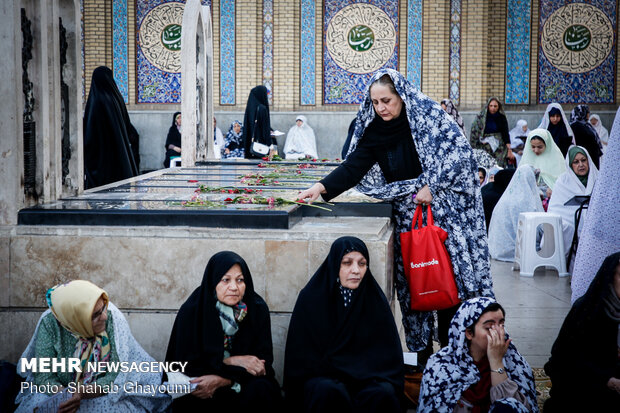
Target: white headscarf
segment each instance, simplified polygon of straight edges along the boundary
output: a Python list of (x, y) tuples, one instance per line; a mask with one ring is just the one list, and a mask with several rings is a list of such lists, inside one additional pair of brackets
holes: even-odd
[(494, 208), (489, 226), (488, 238), (489, 252), (492, 258), (503, 261), (514, 262), (517, 226), (519, 214), (523, 212), (544, 212), (537, 185), (533, 167), (527, 163), (518, 168), (505, 191)]
[[(536, 169), (540, 170), (540, 177), (549, 188), (553, 190), (557, 178), (566, 170), (564, 157), (561, 151), (554, 141), (549, 131), (545, 129), (535, 129), (529, 133), (525, 145), (522, 158), (520, 162), (521, 165), (527, 164), (531, 165)], [(536, 155), (531, 148), (531, 138), (538, 137), (542, 138), (545, 144), (545, 150), (540, 155)]]
[(296, 116), (296, 121), (300, 120), (304, 123), (300, 126), (295, 125), (289, 129), (284, 148), (285, 159), (299, 159), (309, 155), (313, 158), (318, 158), (315, 136), (313, 130), (307, 122), (306, 117), (302, 115)]
[[(549, 202), (548, 212), (557, 214), (562, 217), (563, 234), (565, 250), (567, 254), (571, 244), (574, 232), (575, 212), (578, 208), (578, 205), (565, 205), (566, 202), (577, 195), (590, 195), (593, 189), (598, 176), (598, 171), (586, 149), (579, 146), (571, 146), (566, 156), (566, 166), (567, 170), (557, 179), (552, 195)], [(570, 154), (572, 148), (580, 148), (585, 153), (588, 160), (589, 168), (587, 186), (584, 186), (571, 167)], [(583, 210), (582, 216), (580, 222), (580, 228), (582, 228), (585, 218), (585, 214), (587, 210)]]
[(524, 132), (522, 127), (527, 126), (527, 121), (523, 119), (518, 120), (516, 125), (509, 133), (512, 147), (517, 146), (520, 144), (524, 144), (525, 140), (522, 141), (518, 140), (514, 140), (518, 137), (527, 137), (530, 131), (528, 127)]
[(572, 137), (573, 141), (575, 145), (574, 134), (570, 126), (569, 121), (564, 112), (561, 105), (557, 103), (552, 103), (547, 106), (544, 114), (540, 124), (537, 129), (543, 129), (547, 130), (550, 123), (549, 117), (549, 113), (552, 108), (557, 108), (561, 113), (562, 118), (567, 131), (567, 134)]
[[(591, 114), (589, 120), (590, 124), (593, 126), (599, 137), (602, 145), (602, 149), (604, 153), (607, 146), (609, 138), (609, 134), (607, 129), (603, 126), (600, 118), (599, 115), (593, 114)], [(591, 121), (594, 118), (598, 120), (597, 124), (595, 125), (592, 124)]]

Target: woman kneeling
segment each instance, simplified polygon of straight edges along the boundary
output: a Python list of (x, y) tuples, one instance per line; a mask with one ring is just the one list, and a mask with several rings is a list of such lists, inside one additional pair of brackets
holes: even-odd
[(193, 377), (191, 382), (197, 384), (196, 389), (188, 395), (176, 399), (173, 404), (173, 411), (183, 412), (194, 411), (264, 411), (279, 411), (281, 399), (280, 389), (274, 377), (272, 343), (269, 310), (264, 300), (255, 292), (251, 275), (246, 262), (234, 252), (224, 251), (216, 254), (210, 259), (204, 273), (202, 283), (180, 308), (175, 321), (165, 360), (187, 362), (185, 373)]
[(300, 293), (293, 312), (288, 333), (285, 356), (284, 381), (286, 396), (290, 411), (319, 412), (331, 411), (348, 412), (399, 412), (404, 383), (403, 353), (395, 323), (386, 298), (368, 268), (369, 255), (365, 244), (355, 237), (341, 237), (333, 243), (329, 255)]

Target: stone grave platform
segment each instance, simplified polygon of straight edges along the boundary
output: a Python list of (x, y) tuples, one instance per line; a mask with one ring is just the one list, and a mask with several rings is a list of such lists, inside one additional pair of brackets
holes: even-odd
[[(281, 380), (284, 349), (289, 320), (297, 295), (325, 258), (333, 241), (342, 235), (354, 235), (364, 240), (370, 250), (370, 268), (396, 313), (392, 282), (393, 248), (393, 227), (389, 217), (391, 210), (390, 204), (377, 203), (351, 191), (339, 197), (329, 211), (296, 204), (273, 205), (258, 203), (243, 204), (224, 201), (239, 196), (292, 199), (297, 193), (333, 169), (334, 165), (317, 165), (293, 176), (286, 175), (297, 165), (288, 163), (285, 168), (279, 164), (259, 168), (257, 164), (220, 162), (192, 168), (171, 168), (88, 191), (80, 196), (20, 211), (18, 226), (0, 228), (0, 328), (7, 333), (0, 340), (0, 358), (15, 362), (25, 347), (45, 306), (45, 291), (55, 284), (77, 278), (90, 280), (107, 291), (111, 300), (126, 314), (136, 338), (156, 360), (163, 359), (177, 309), (199, 284), (209, 258), (218, 251), (231, 250), (240, 254), (248, 263), (257, 292), (267, 301), (271, 311), (276, 372)], [(258, 172), (271, 176), (272, 182), (256, 183), (256, 177), (243, 179)], [(232, 194), (227, 191), (246, 188), (262, 192)], [(273, 174), (276, 169), (281, 171), (277, 180)]]

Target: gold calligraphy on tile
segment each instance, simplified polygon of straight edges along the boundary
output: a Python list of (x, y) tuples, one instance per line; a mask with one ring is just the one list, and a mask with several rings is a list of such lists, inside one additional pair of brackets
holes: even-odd
[(393, 23), (387, 14), (378, 7), (368, 4), (354, 4), (345, 7), (335, 14), (329, 23), (325, 36), (327, 49), (330, 55), (338, 66), (350, 72), (361, 74), (373, 72), (383, 66), (392, 56), (396, 44), (397, 34)]
[(603, 63), (613, 48), (614, 32), (611, 21), (603, 11), (591, 5), (582, 3), (572, 3), (560, 8), (551, 14), (543, 26), (541, 38), (541, 42), (543, 53), (553, 66), (562, 71), (575, 74), (588, 72)]
[(184, 6), (182, 3), (171, 2), (162, 4), (152, 9), (144, 18), (139, 29), (139, 34), (140, 46), (147, 60), (160, 70), (172, 73), (178, 73), (181, 69), (180, 51), (181, 47), (181, 28)]

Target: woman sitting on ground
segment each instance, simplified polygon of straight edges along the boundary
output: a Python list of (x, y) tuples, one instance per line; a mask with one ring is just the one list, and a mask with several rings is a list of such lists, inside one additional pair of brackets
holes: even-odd
[(516, 160), (516, 167), (519, 167), (519, 162), (523, 154), (524, 145), (528, 135), (530, 131), (526, 120), (521, 119), (517, 121), (515, 128), (511, 129), (509, 133), (511, 144), (511, 148)]
[[(21, 358), (25, 359), (40, 358), (62, 359), (75, 357), (80, 359), (82, 372), (28, 372), (25, 381), (40, 386), (45, 385), (74, 388), (84, 385), (84, 392), (75, 392), (59, 406), (61, 412), (155, 412), (166, 411), (171, 401), (170, 396), (160, 393), (155, 394), (134, 392), (128, 393), (123, 385), (130, 383), (135, 390), (139, 385), (157, 387), (161, 384), (162, 373), (121, 372), (92, 372), (87, 369), (87, 363), (110, 362), (154, 362), (133, 337), (128, 324), (121, 312), (110, 302), (105, 291), (88, 281), (76, 280), (54, 286), (47, 291), (46, 297), (49, 308), (41, 317), (31, 340)], [(19, 405), (17, 412), (32, 412), (53, 394), (24, 391), (19, 394), (15, 402)]]
[(599, 166), (599, 159), (601, 154), (602, 146), (600, 139), (594, 127), (588, 122), (589, 114), (589, 109), (588, 105), (578, 105), (571, 111), (571, 122), (570, 126), (574, 133), (575, 139), (575, 144), (585, 148), (588, 152), (594, 164), (598, 168)]
[(523, 164), (516, 171), (492, 212), (488, 230), (489, 253), (493, 259), (510, 262), (514, 261), (518, 219), (520, 212), (544, 212), (536, 183), (536, 178), (533, 167), (527, 164)]
[(565, 412), (617, 412), (620, 405), (620, 346), (618, 332), (620, 317), (620, 251), (606, 258), (585, 294), (574, 303), (563, 324), (551, 351), (551, 357), (545, 365), (545, 371), (552, 380), (551, 397), (544, 404), (544, 413)]
[(229, 130), (225, 138), (225, 141), (222, 153), (222, 158), (244, 158), (244, 147), (242, 133), (242, 123), (236, 119), (231, 125)]
[(560, 150), (563, 156), (566, 156), (569, 147), (575, 144), (574, 135), (567, 118), (560, 104), (556, 103), (550, 103), (547, 107), (540, 124), (537, 129), (544, 129), (549, 131), (554, 141)]
[(172, 124), (169, 129), (166, 140), (165, 145), (166, 152), (165, 154), (164, 167), (166, 168), (170, 167), (171, 158), (181, 156), (181, 145), (182, 141), (181, 136), (181, 123), (182, 121), (181, 112), (175, 112), (173, 115), (173, 120)]
[(291, 318), (286, 345), (284, 373), (284, 384), (289, 411), (302, 412), (349, 412), (353, 411), (374, 412), (401, 412), (400, 399), (403, 394), (404, 378), (403, 352), (393, 316), (386, 298), (370, 271), (368, 250), (362, 241), (354, 237), (341, 237), (333, 243), (328, 256), (299, 295)]
[[(591, 195), (595, 183), (598, 176), (598, 170), (594, 164), (586, 149), (579, 146), (572, 146), (569, 150), (566, 160), (567, 171), (562, 174), (555, 183), (553, 194), (549, 203), (548, 212), (557, 214), (562, 217), (564, 252), (568, 254), (572, 242), (575, 229), (575, 213), (580, 205), (565, 205), (566, 202), (576, 196), (580, 196)], [(577, 232), (579, 234), (584, 221), (587, 209), (583, 209), (580, 221), (580, 227)]]
[(504, 328), (505, 312), (501, 305), (491, 298), (479, 297), (465, 301), (457, 311), (452, 321), (449, 334), (449, 344), (431, 356), (424, 372), (421, 386), (418, 412), (448, 412), (459, 413), (482, 412), (538, 412), (535, 384), (531, 368), (527, 362), (512, 343)]
[(537, 184), (542, 198), (550, 198), (556, 181), (560, 175), (566, 171), (565, 160), (560, 150), (555, 143), (549, 131), (542, 129), (535, 129), (528, 135), (520, 165), (532, 165), (537, 172)]
[(481, 188), (487, 232), (489, 227), (493, 211), (511, 180), (516, 170), (511, 168), (509, 169), (500, 169), (493, 177), (493, 179)]
[(609, 134), (608, 130), (604, 127), (602, 123), (599, 115), (595, 114), (591, 114), (589, 118), (589, 122), (594, 128), (600, 140), (602, 146), (601, 150), (604, 154), (609, 138)]
[(187, 362), (185, 372), (197, 386), (194, 392), (173, 400), (173, 412), (206, 411), (279, 411), (281, 396), (280, 389), (274, 377), (272, 343), (269, 310), (264, 300), (255, 292), (251, 274), (245, 261), (234, 252), (224, 251), (216, 254), (209, 260), (204, 273), (201, 285), (195, 290), (181, 307), (175, 320), (165, 360)]
[(296, 125), (291, 127), (288, 133), (284, 147), (285, 158), (295, 160), (308, 157), (312, 159), (316, 159), (318, 158), (315, 135), (313, 130), (308, 123), (305, 116), (300, 115), (296, 117)]

